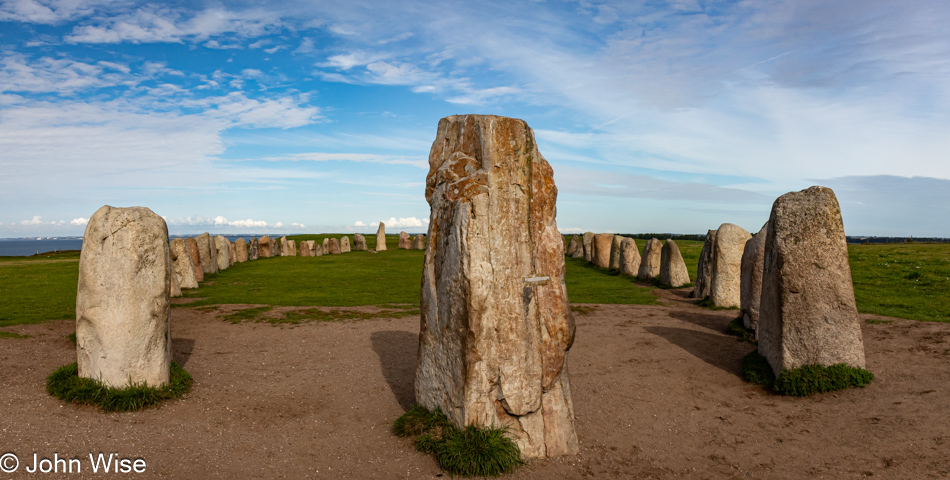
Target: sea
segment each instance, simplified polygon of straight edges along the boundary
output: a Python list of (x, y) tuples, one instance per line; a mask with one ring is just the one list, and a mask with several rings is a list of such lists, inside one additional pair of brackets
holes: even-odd
[[(83, 241), (81, 237), (39, 237), (37, 238), (0, 238), (0, 256), (27, 256), (36, 255), (41, 253), (54, 252), (68, 250), (81, 250)], [(224, 235), (230, 242), (240, 238), (251, 239), (250, 235), (242, 235), (238, 236)], [(173, 236), (170, 238), (186, 238), (191, 236)]]

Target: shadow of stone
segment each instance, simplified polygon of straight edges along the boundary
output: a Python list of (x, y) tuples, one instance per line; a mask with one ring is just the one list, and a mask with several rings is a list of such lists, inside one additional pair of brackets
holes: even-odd
[(172, 338), (172, 352), (173, 360), (177, 362), (182, 367), (184, 367), (190, 358), (195, 344), (195, 339), (179, 338)]
[(645, 327), (645, 331), (661, 337), (678, 346), (689, 353), (711, 365), (742, 379), (741, 360), (752, 348), (748, 343), (738, 342), (735, 337), (713, 334), (689, 329), (655, 326)]
[(400, 406), (406, 411), (415, 403), (414, 386), (414, 380), (419, 338), (418, 335), (403, 331), (382, 331), (371, 334), (371, 342), (374, 352), (378, 355), (383, 375)]
[(668, 315), (672, 318), (706, 328), (719, 333), (724, 333), (728, 325), (738, 314), (738, 310), (729, 310), (730, 315), (708, 313), (703, 311), (689, 310), (671, 310)]

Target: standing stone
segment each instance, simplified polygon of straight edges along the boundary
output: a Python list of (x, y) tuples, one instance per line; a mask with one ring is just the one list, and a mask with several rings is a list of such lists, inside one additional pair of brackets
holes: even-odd
[(610, 264), (611, 249), (612, 247), (614, 235), (609, 233), (595, 234), (592, 242), (593, 248), (591, 263), (602, 268), (609, 268)]
[(328, 238), (324, 238), (322, 245), (323, 254), (326, 255), (326, 254), (330, 254), (330, 246), (329, 248), (330, 239)]
[(621, 274), (632, 276), (636, 276), (638, 272), (641, 263), (641, 259), (635, 239), (627, 237), (624, 237), (621, 242), (620, 253), (620, 263), (619, 270)]
[(309, 241), (301, 241), (300, 244), (300, 256), (303, 257), (309, 257), (311, 256), (310, 245)]
[(657, 277), (660, 273), (660, 269), (662, 244), (658, 239), (653, 238), (646, 243), (643, 252), (639, 269), (636, 278), (645, 280)]
[(765, 241), (767, 236), (769, 223), (767, 222), (758, 233), (746, 242), (741, 262), (740, 299), (740, 312), (745, 328), (753, 331), (757, 329), (760, 307), (762, 280), (764, 265)]
[(246, 239), (240, 238), (233, 243), (236, 253), (236, 261), (242, 263), (248, 261), (247, 244)]
[(610, 263), (609, 268), (619, 270), (620, 266), (620, 262), (621, 244), (624, 237), (619, 235), (614, 235), (612, 244), (611, 248), (610, 259)]
[(229, 241), (229, 246), (228, 244), (229, 250), (229, 266), (233, 266), (236, 261), (236, 251), (235, 242), (231, 241)]
[(411, 249), (411, 238), (409, 234), (404, 231), (399, 232), (398, 249)]
[(412, 242), (411, 249), (416, 250), (425, 250), (426, 246), (426, 234), (419, 234), (413, 238)]
[(123, 388), (132, 383), (158, 387), (168, 384), (170, 377), (171, 347), (170, 322), (170, 292), (173, 273), (166, 223), (161, 217), (145, 207), (115, 208), (106, 205), (93, 214), (86, 227), (80, 259), (76, 303), (76, 336), (78, 373), (80, 377), (98, 380), (108, 387)]
[(195, 238), (186, 238), (185, 240), (189, 255), (194, 268), (197, 281), (200, 282), (204, 280), (204, 273), (202, 268), (198, 245)]
[(720, 226), (717, 232), (712, 258), (712, 268), (709, 297), (712, 304), (718, 307), (740, 307), (740, 301), (741, 261), (746, 242), (751, 238), (751, 234), (742, 228), (730, 223), (725, 223)]
[(288, 241), (285, 235), (279, 238), (280, 248), (280, 256), (290, 256), (290, 250), (288, 245)]
[(661, 256), (659, 277), (659, 281), (661, 285), (677, 288), (686, 285), (690, 282), (688, 271), (677, 244), (671, 239), (667, 239), (661, 250)]
[(259, 254), (259, 258), (269, 258), (273, 256), (272, 245), (273, 241), (269, 236), (265, 235), (258, 240)]
[[(170, 297), (174, 298), (182, 296), (182, 293), (179, 279), (175, 272), (174, 262), (175, 258), (172, 258), (172, 271), (170, 283)], [(169, 253), (171, 256), (171, 251)]]
[(248, 260), (257, 260), (259, 257), (259, 239), (252, 237), (249, 244), (248, 253)]
[(217, 266), (217, 251), (215, 247), (215, 240), (206, 232), (195, 237), (198, 247), (203, 273), (216, 273), (218, 269)]
[(294, 240), (287, 240), (286, 244), (288, 249), (288, 254), (285, 256), (297, 256), (297, 248), (296, 241)]
[(340, 240), (340, 249), (341, 253), (349, 253), (351, 250), (350, 246), (349, 237), (345, 236), (343, 236)]
[(380, 222), (378, 228), (376, 235), (376, 240), (375, 251), (378, 252), (387, 250), (386, 243), (385, 230), (385, 226), (383, 222)]
[(865, 358), (861, 328), (856, 309), (845, 234), (839, 205), (833, 190), (823, 187), (814, 186), (802, 191), (785, 194), (774, 201), (769, 221), (769, 230), (766, 236), (760, 312), (757, 334), (759, 353), (766, 357), (777, 376), (784, 369), (791, 369), (810, 364), (832, 365), (842, 363), (859, 368), (865, 368)]
[(230, 265), (229, 257), (230, 255), (230, 242), (224, 237), (220, 235), (216, 235), (214, 238), (214, 244), (217, 250), (216, 261), (217, 268), (219, 271), (227, 269)]
[(700, 255), (697, 268), (697, 276), (693, 291), (690, 296), (693, 298), (704, 299), (710, 295), (710, 291), (712, 270), (712, 257), (715, 246), (717, 230), (708, 230)]
[(185, 239), (178, 238), (170, 240), (170, 254), (172, 258), (174, 272), (180, 289), (191, 289), (198, 288), (198, 281), (189, 251)]
[(329, 238), (327, 242), (327, 250), (329, 254), (340, 254), (342, 253), (339, 242), (336, 238)]
[(310, 256), (314, 257), (323, 255), (323, 248), (322, 244), (317, 244), (315, 240), (308, 241), (310, 250)]
[(556, 189), (551, 168), (537, 149), (531, 129), (521, 120), (493, 116), (467, 115), (442, 118), (430, 154), (426, 196), (431, 208), (429, 244), (425, 254), (421, 300), (421, 333), (415, 384), (416, 401), (429, 409), (440, 408), (455, 425), (508, 426), (525, 457), (542, 457), (576, 453), (578, 449), (567, 367), (567, 353), (574, 339), (574, 324), (567, 297), (563, 243), (555, 222)]
[(368, 250), (366, 241), (364, 236), (358, 233), (354, 233), (354, 242), (353, 249), (356, 251), (366, 251)]
[(583, 254), (583, 258), (588, 262), (592, 262), (593, 248), (593, 239), (595, 234), (592, 232), (585, 232), (582, 238)]
[(567, 250), (566, 255), (570, 257), (574, 257), (576, 252), (580, 245), (580, 241), (578, 235), (572, 235), (570, 238)]

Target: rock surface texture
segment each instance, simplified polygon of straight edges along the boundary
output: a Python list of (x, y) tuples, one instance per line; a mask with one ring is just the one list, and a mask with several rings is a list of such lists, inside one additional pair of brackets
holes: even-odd
[(280, 256), (290, 256), (290, 250), (286, 236), (282, 236), (279, 240), (280, 250)]
[(591, 262), (593, 253), (593, 246), (594, 232), (585, 232), (582, 237), (583, 257), (587, 262)]
[(657, 238), (651, 238), (645, 245), (641, 259), (639, 270), (638, 268), (637, 278), (642, 279), (651, 279), (658, 276), (660, 272), (660, 267), (663, 244)]
[(426, 240), (426, 236), (423, 234), (419, 234), (413, 238), (411, 248), (413, 250), (425, 250)]
[(258, 242), (259, 250), (259, 258), (269, 258), (273, 256), (273, 240), (269, 236), (265, 235), (260, 238)]
[(565, 284), (564, 244), (555, 222), (556, 189), (551, 168), (537, 150), (532, 130), (521, 120), (493, 116), (467, 115), (442, 118), (430, 153), (426, 192), (431, 211), (421, 297), (421, 332), (415, 384), (416, 401), (430, 409), (439, 407), (455, 425), (509, 426), (525, 458), (575, 454), (578, 450), (566, 357), (574, 339), (574, 326)]
[(329, 246), (330, 242), (330, 238), (324, 238), (322, 244), (322, 248), (323, 254), (329, 254), (330, 252), (330, 248)]
[(366, 251), (368, 250), (366, 241), (364, 236), (358, 233), (355, 233), (354, 236), (353, 249), (356, 251)]
[(380, 222), (377, 230), (376, 237), (375, 251), (378, 252), (387, 250), (386, 244), (385, 229), (385, 224), (382, 222)]
[(612, 244), (611, 248), (610, 259), (610, 263), (609, 268), (612, 269), (619, 270), (620, 266), (620, 259), (621, 247), (622, 241), (625, 237), (618, 235), (614, 235)]
[(327, 244), (327, 249), (329, 254), (340, 254), (342, 253), (338, 239), (334, 238), (329, 238)]
[(217, 235), (213, 238), (216, 251), (216, 263), (218, 271), (228, 269), (230, 265), (230, 242), (224, 237), (220, 235)]
[(318, 243), (314, 240), (310, 240), (309, 242), (311, 250), (311, 256), (318, 257), (316, 256), (321, 256), (325, 253), (323, 247), (323, 243)]
[(186, 238), (185, 240), (189, 255), (193, 264), (197, 281), (200, 282), (204, 280), (204, 273), (202, 268), (198, 244), (195, 238)]
[(775, 373), (809, 364), (832, 365), (842, 363), (861, 368), (866, 366), (861, 328), (856, 309), (845, 234), (839, 205), (833, 190), (815, 186), (802, 191), (789, 193), (778, 198), (773, 204), (765, 246), (762, 291), (757, 335), (759, 353), (767, 358)]
[(172, 257), (173, 266), (180, 289), (191, 289), (198, 288), (198, 281), (189, 251), (185, 239), (178, 238), (170, 240), (170, 253)]
[(311, 254), (310, 245), (308, 241), (301, 241), (300, 246), (300, 256), (304, 257), (308, 257), (312, 256)]
[(694, 285), (694, 289), (691, 294), (691, 298), (703, 299), (710, 295), (710, 291), (712, 268), (712, 257), (715, 246), (717, 230), (708, 230), (698, 262), (697, 271), (697, 277)]
[(76, 305), (76, 336), (78, 371), (80, 377), (100, 380), (105, 385), (117, 388), (126, 388), (130, 381), (156, 387), (169, 383), (171, 354), (170, 317), (170, 292), (173, 273), (166, 223), (161, 217), (145, 207), (116, 208), (105, 206), (94, 213), (87, 223), (80, 259)]
[(682, 287), (690, 282), (688, 271), (677, 244), (671, 239), (667, 239), (661, 250), (660, 270), (658, 279), (661, 285), (672, 287)]
[(235, 248), (236, 254), (236, 261), (242, 263), (247, 261), (248, 259), (247, 241), (243, 238), (238, 238), (233, 244)]
[(612, 249), (614, 235), (609, 233), (603, 233), (594, 235), (592, 243), (593, 247), (591, 263), (599, 267), (605, 268), (609, 268), (610, 264), (611, 249)]
[(709, 297), (712, 304), (718, 307), (740, 307), (741, 261), (746, 242), (751, 238), (751, 234), (737, 225), (725, 223), (718, 228), (713, 250)]
[(217, 266), (217, 253), (214, 239), (206, 232), (195, 237), (199, 252), (203, 273), (216, 273), (218, 269)]
[(745, 328), (753, 331), (757, 330), (760, 308), (762, 281), (762, 276), (764, 265), (765, 241), (769, 229), (768, 221), (757, 234), (747, 241), (741, 261), (740, 298), (740, 312)]
[(257, 260), (259, 257), (260, 246), (259, 239), (255, 238), (251, 238), (248, 250), (248, 260)]
[(295, 240), (288, 240), (287, 242), (288, 252), (287, 256), (297, 256), (297, 245)]
[(411, 249), (411, 238), (409, 234), (404, 231), (399, 232), (398, 247), (400, 249)]
[(344, 236), (340, 238), (340, 247), (341, 253), (348, 253), (351, 251), (349, 237), (345, 236)]
[(580, 238), (576, 235), (571, 235), (569, 241), (566, 253), (566, 255), (570, 257), (574, 257), (577, 250), (580, 245)]
[(626, 237), (621, 240), (620, 255), (620, 263), (619, 270), (621, 274), (636, 276), (638, 273), (641, 262), (641, 258), (636, 241), (632, 238)]

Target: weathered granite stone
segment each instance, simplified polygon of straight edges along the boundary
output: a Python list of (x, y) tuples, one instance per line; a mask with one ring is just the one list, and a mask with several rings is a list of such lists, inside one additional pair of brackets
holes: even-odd
[(708, 230), (698, 262), (697, 271), (697, 277), (694, 285), (694, 289), (691, 293), (691, 298), (696, 298), (703, 299), (709, 296), (710, 292), (712, 269), (712, 257), (714, 250), (717, 230)]
[(588, 262), (592, 262), (593, 248), (593, 239), (595, 234), (592, 232), (585, 232), (582, 238), (583, 254), (583, 258)]
[(334, 238), (329, 238), (327, 244), (328, 254), (340, 254), (342, 253), (338, 239)]
[(614, 235), (612, 244), (611, 248), (610, 259), (610, 263), (609, 268), (619, 270), (620, 266), (620, 262), (621, 244), (624, 237), (620, 235)]
[(247, 241), (243, 238), (238, 238), (233, 244), (235, 248), (236, 254), (236, 261), (242, 263), (248, 261)]
[(425, 250), (426, 246), (426, 234), (419, 234), (413, 238), (412, 242), (411, 249), (416, 250)]
[(743, 319), (743, 325), (748, 329), (753, 331), (757, 330), (760, 308), (762, 277), (764, 266), (765, 240), (768, 232), (768, 223), (766, 223), (758, 233), (746, 242), (741, 262), (740, 299), (740, 314)]
[(197, 281), (200, 282), (204, 280), (204, 273), (202, 268), (198, 244), (195, 238), (186, 238), (185, 240), (189, 255), (194, 268)]
[(314, 240), (308, 241), (310, 246), (311, 256), (321, 256), (324, 254), (323, 247), (322, 243), (318, 243)]
[(297, 245), (295, 240), (287, 240), (287, 242), (288, 254), (285, 256), (297, 256)]
[(605, 233), (594, 235), (592, 245), (593, 247), (591, 263), (599, 267), (605, 268), (609, 268), (610, 264), (611, 249), (613, 242), (614, 234)]
[(387, 250), (385, 232), (385, 226), (383, 222), (380, 222), (377, 230), (376, 237), (375, 251), (378, 252)]
[(229, 256), (230, 258), (230, 242), (224, 237), (220, 235), (216, 235), (213, 239), (216, 250), (216, 264), (219, 271), (227, 269), (230, 265)]
[(356, 251), (366, 251), (368, 250), (366, 241), (364, 236), (358, 233), (354, 233), (354, 242), (353, 249)]
[(303, 257), (309, 257), (311, 256), (310, 245), (308, 241), (301, 241), (300, 244), (300, 256)]
[(233, 266), (236, 261), (236, 247), (235, 242), (231, 241), (229, 241), (229, 250), (228, 252), (229, 256), (228, 261), (229, 259), (229, 266)]
[(217, 266), (217, 251), (215, 247), (215, 240), (206, 232), (195, 237), (198, 248), (203, 273), (216, 273), (218, 269)]
[(345, 236), (344, 236), (340, 238), (340, 249), (341, 253), (348, 253), (351, 251), (349, 237)]
[(104, 206), (93, 214), (86, 227), (80, 259), (76, 303), (76, 334), (78, 373), (80, 377), (95, 379), (110, 387), (125, 388), (131, 382), (156, 387), (169, 383), (171, 355), (170, 314), (170, 294), (173, 272), (166, 223), (161, 217), (145, 207), (116, 208)]
[(638, 273), (641, 262), (641, 259), (636, 241), (632, 238), (624, 237), (621, 242), (620, 264), (619, 269), (620, 273), (625, 275), (636, 276)]
[(773, 203), (765, 243), (760, 311), (757, 333), (758, 352), (767, 358), (777, 376), (783, 369), (791, 369), (810, 364), (832, 365), (841, 363), (860, 368), (865, 368), (865, 357), (861, 328), (856, 309), (845, 234), (839, 205), (833, 190), (823, 187), (813, 186), (808, 189), (783, 195)]
[[(170, 283), (170, 297), (174, 298), (182, 296), (182, 292), (180, 286), (179, 279), (174, 270), (174, 266), (173, 264)], [(174, 264), (174, 259), (171, 260)]]
[(326, 254), (330, 254), (330, 249), (329, 245), (330, 239), (328, 238), (324, 238), (322, 245), (323, 254), (326, 255)]
[(671, 239), (667, 239), (661, 250), (661, 256), (659, 277), (659, 281), (661, 285), (678, 288), (687, 284), (690, 282), (688, 271), (677, 244)]
[(551, 168), (537, 150), (531, 129), (521, 120), (493, 116), (467, 115), (442, 118), (430, 154), (426, 193), (431, 211), (421, 297), (421, 334), (415, 383), (416, 401), (428, 408), (440, 408), (455, 425), (508, 426), (525, 457), (542, 457), (576, 453), (578, 449), (567, 367), (567, 353), (574, 339), (574, 325), (567, 297), (563, 243), (555, 222), (556, 189)]
[(571, 235), (570, 238), (566, 253), (566, 255), (570, 257), (574, 257), (577, 250), (580, 246), (580, 241), (578, 235)]
[(172, 259), (174, 272), (180, 289), (191, 289), (198, 288), (198, 281), (186, 241), (185, 239), (178, 238), (170, 240), (170, 252)]
[(404, 231), (399, 232), (398, 249), (411, 249), (411, 238), (409, 234)]
[(721, 224), (717, 232), (713, 250), (709, 301), (716, 307), (740, 307), (740, 297), (741, 261), (746, 242), (751, 238), (751, 234), (742, 228), (730, 223)]
[(257, 260), (259, 257), (259, 239), (252, 237), (249, 242), (248, 247), (248, 251), (247, 256), (248, 260)]
[(285, 235), (279, 238), (280, 250), (280, 256), (291, 256), (291, 251), (288, 244), (288, 240)]
[(273, 244), (273, 240), (269, 236), (265, 235), (258, 240), (259, 256), (261, 258), (269, 258), (273, 256), (273, 252), (272, 248)]
[(649, 279), (657, 277), (660, 272), (660, 267), (662, 251), (662, 244), (657, 238), (651, 238), (645, 245), (637, 275), (637, 279)]

